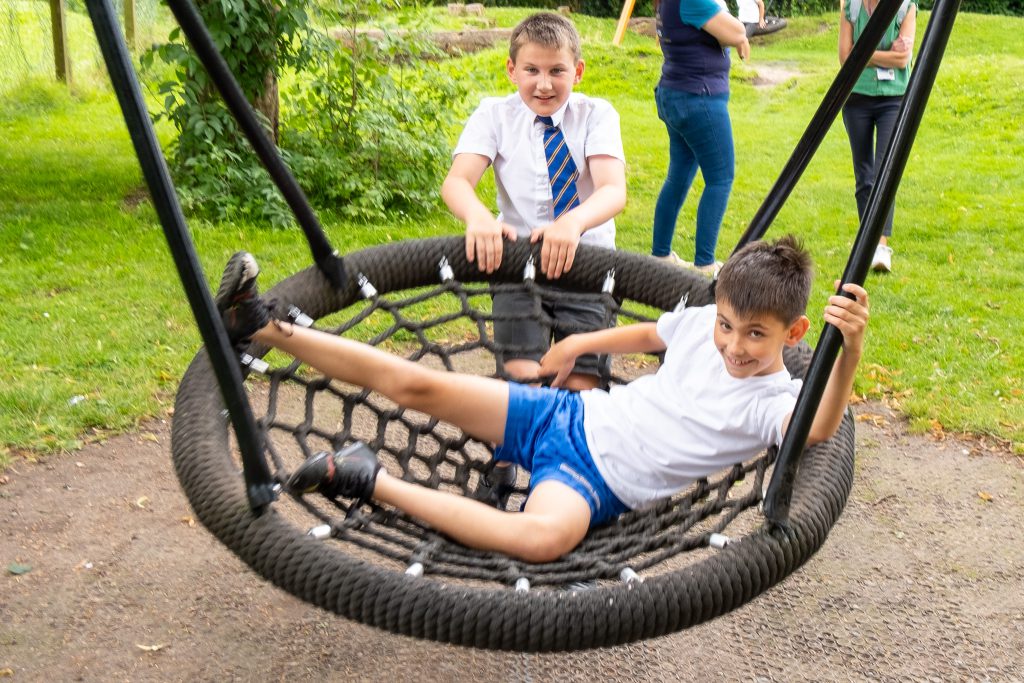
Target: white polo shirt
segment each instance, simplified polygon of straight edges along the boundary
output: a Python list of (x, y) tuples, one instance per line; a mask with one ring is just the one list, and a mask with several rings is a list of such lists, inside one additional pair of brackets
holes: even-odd
[(663, 314), (657, 322), (657, 333), (667, 346), (664, 362), (656, 374), (643, 376), (626, 385), (615, 385), (609, 392), (594, 390), (581, 392), (584, 408), (584, 430), (592, 458), (605, 481), (619, 499), (632, 508), (678, 492), (696, 480), (753, 457), (762, 450), (781, 441), (783, 420), (793, 410), (802, 382), (791, 378), (786, 369), (770, 375), (738, 379), (730, 376), (712, 338), (718, 310), (712, 305)]
[[(527, 106), (517, 92), (505, 97), (485, 98), (468, 120), (453, 154), (473, 153), (488, 157), (494, 168), (499, 219), (516, 228), (519, 237), (527, 237), (533, 229), (553, 222), (553, 202), (543, 145), (544, 125), (536, 121), (537, 115)], [(585, 159), (597, 155), (608, 155), (625, 162), (618, 114), (607, 101), (573, 92), (564, 106), (551, 117), (555, 125), (560, 126), (580, 175), (576, 183), (580, 202), (584, 201), (594, 192), (594, 182)], [(615, 227), (613, 219), (584, 232), (580, 242), (608, 248), (615, 248)]]

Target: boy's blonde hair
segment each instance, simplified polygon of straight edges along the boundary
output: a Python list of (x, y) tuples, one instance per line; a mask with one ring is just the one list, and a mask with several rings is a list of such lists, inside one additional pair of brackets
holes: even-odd
[(520, 48), (527, 44), (534, 44), (551, 49), (567, 49), (573, 54), (575, 63), (580, 62), (582, 55), (580, 37), (573, 23), (561, 15), (548, 12), (540, 12), (532, 15), (521, 21), (513, 30), (510, 41), (509, 57), (515, 64)]
[(728, 259), (720, 272), (715, 290), (716, 298), (727, 302), (737, 315), (747, 317), (758, 315), (770, 315), (789, 325), (806, 313), (813, 276), (813, 267), (810, 257), (796, 237), (788, 235), (771, 242), (759, 241), (748, 244)]

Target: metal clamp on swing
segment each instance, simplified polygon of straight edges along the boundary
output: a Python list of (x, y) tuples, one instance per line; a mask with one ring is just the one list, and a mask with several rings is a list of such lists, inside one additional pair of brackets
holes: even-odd
[(314, 322), (313, 318), (307, 315), (300, 309), (296, 306), (290, 305), (287, 314), (288, 319), (294, 324), (303, 327), (308, 328), (312, 326)]
[(442, 256), (438, 264), (439, 270), (439, 275), (442, 282), (449, 282), (454, 280), (454, 272), (446, 256)]
[(378, 292), (376, 288), (371, 284), (369, 280), (364, 274), (360, 273), (357, 279), (361, 294), (367, 299), (371, 299), (377, 296)]
[(247, 353), (243, 353), (240, 357), (241, 364), (251, 370), (261, 374), (266, 374), (269, 369), (269, 364), (260, 358), (255, 357)]
[(607, 271), (605, 279), (602, 285), (602, 293), (611, 295), (614, 291), (615, 287), (615, 270), (614, 268)]
[(523, 278), (524, 282), (529, 281), (534, 281), (536, 277), (536, 268), (533, 256), (530, 256), (525, 265), (523, 273)]

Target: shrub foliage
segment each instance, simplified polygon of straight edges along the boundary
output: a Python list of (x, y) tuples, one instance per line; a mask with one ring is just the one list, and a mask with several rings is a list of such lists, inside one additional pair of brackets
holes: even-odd
[[(282, 78), (287, 84), (280, 92), (279, 148), (314, 205), (351, 217), (378, 218), (393, 210), (412, 212), (434, 204), (448, 157), (447, 132), (463, 98), (463, 86), (443, 61), (424, 59), (438, 55), (415, 25), (398, 25), (374, 35), (360, 29), (367, 20), (384, 18), (390, 0), (345, 1), (330, 14), (311, 15), (314, 6), (297, 0), (202, 0), (198, 5), (212, 36), (251, 103), (265, 98)], [(178, 134), (170, 148), (169, 161), (185, 210), (218, 220), (249, 219), (287, 225), (292, 216), (214, 89), (200, 62), (175, 28), (166, 42), (145, 53), (142, 63), (154, 74), (165, 64), (157, 86), (163, 108), (154, 117), (170, 121)], [(329, 33), (313, 25), (341, 24), (346, 28)]]

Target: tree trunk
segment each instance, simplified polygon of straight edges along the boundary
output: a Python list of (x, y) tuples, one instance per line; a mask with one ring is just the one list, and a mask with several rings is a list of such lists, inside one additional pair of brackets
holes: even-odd
[(272, 70), (266, 73), (264, 80), (264, 92), (253, 104), (254, 108), (266, 118), (267, 132), (273, 142), (277, 145), (279, 129), (279, 99), (278, 84), (275, 75)]

